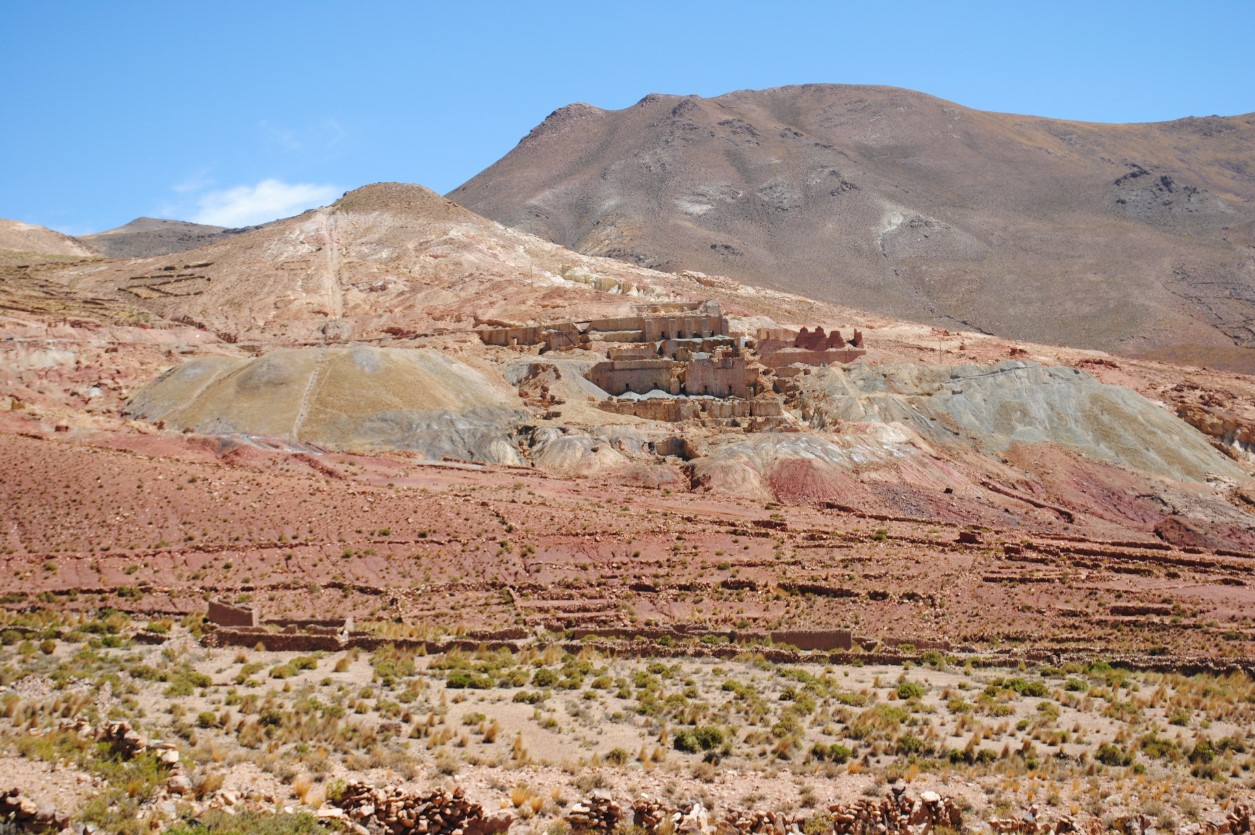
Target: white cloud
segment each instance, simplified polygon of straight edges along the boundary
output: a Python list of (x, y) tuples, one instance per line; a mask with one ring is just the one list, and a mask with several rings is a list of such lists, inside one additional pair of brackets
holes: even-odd
[(290, 216), (332, 202), (341, 190), (335, 186), (303, 183), (290, 184), (274, 179), (265, 179), (253, 186), (240, 186), (208, 192), (198, 198), (196, 213), (191, 220), (200, 223), (230, 227), (248, 226)]

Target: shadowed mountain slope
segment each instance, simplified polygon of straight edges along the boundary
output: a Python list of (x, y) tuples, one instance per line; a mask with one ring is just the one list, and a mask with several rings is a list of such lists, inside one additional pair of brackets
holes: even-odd
[[(891, 315), (1029, 340), (1135, 353), (1164, 348), (1202, 357), (1207, 346), (1255, 349), (1255, 116), (1191, 118), (1159, 124), (1102, 125), (975, 111), (912, 91), (881, 87), (807, 85), (705, 98), (649, 95), (632, 107), (613, 112), (578, 103), (558, 110), (495, 164), (450, 194), (462, 204), (486, 216), (584, 252), (668, 270), (697, 269)], [(1230, 367), (1251, 367), (1251, 352), (1208, 355)]]
[(167, 255), (200, 247), (256, 227), (237, 229), (173, 220), (142, 217), (115, 229), (83, 236), (79, 239), (108, 257), (123, 259)]

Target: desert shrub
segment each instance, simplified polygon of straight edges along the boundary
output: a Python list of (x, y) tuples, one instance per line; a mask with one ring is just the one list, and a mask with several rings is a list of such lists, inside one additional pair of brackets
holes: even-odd
[(1203, 737), (1198, 739), (1189, 754), (1189, 759), (1192, 764), (1209, 764), (1216, 758), (1216, 752), (1215, 748), (1209, 739)]
[(609, 763), (620, 766), (625, 765), (632, 757), (631, 752), (621, 747), (617, 747), (606, 753), (604, 759)]
[(1094, 758), (1104, 765), (1122, 767), (1130, 765), (1133, 760), (1133, 754), (1115, 743), (1109, 742), (1099, 746)]
[(673, 743), (676, 750), (688, 753), (695, 753), (699, 751), (709, 751), (723, 744), (724, 738), (723, 731), (716, 726), (700, 726), (676, 733)]
[(1147, 756), (1159, 759), (1172, 760), (1178, 759), (1181, 753), (1179, 748), (1174, 741), (1159, 737), (1152, 733), (1143, 736), (1139, 741), (1139, 749)]
[(910, 681), (903, 681), (898, 684), (897, 693), (899, 699), (906, 700), (922, 698), (926, 693), (926, 688), (924, 684), (920, 682)]
[(544, 702), (549, 696), (548, 692), (538, 691), (521, 691), (514, 694), (512, 702), (536, 705)]
[(885, 733), (898, 727), (908, 719), (910, 714), (902, 708), (882, 703), (873, 706), (863, 711), (850, 723), (848, 731), (849, 736), (854, 739), (865, 739), (878, 732)]
[(415, 675), (416, 670), (413, 650), (402, 650), (391, 644), (386, 644), (375, 650), (370, 657), (370, 662), (376, 677), (384, 682)]
[(453, 689), (488, 689), (493, 687), (495, 683), (493, 679), (484, 673), (467, 670), (452, 670), (447, 674), (446, 687)]
[(1037, 680), (1030, 681), (1019, 677), (1012, 678), (1001, 678), (993, 680), (984, 691), (986, 695), (995, 696), (1001, 691), (1011, 691), (1021, 696), (1038, 697), (1046, 697), (1050, 691), (1044, 682)]
[(853, 754), (851, 749), (843, 745), (836, 743), (828, 745), (821, 743), (816, 743), (811, 750), (811, 755), (813, 759), (841, 764), (846, 762), (852, 758)]

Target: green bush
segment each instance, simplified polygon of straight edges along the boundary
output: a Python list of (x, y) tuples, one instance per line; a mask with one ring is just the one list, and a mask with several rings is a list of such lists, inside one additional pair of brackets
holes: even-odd
[(699, 751), (709, 751), (723, 744), (724, 735), (722, 730), (714, 726), (700, 726), (677, 733), (675, 736), (673, 744), (676, 750), (687, 753), (695, 753)]
[(1133, 760), (1133, 754), (1115, 743), (1109, 742), (1099, 746), (1094, 758), (1104, 765), (1122, 767), (1130, 765)]
[(851, 749), (843, 745), (836, 743), (825, 745), (822, 743), (816, 743), (811, 750), (811, 757), (817, 760), (827, 761), (839, 764), (845, 763), (852, 758), (853, 754)]
[(920, 682), (910, 681), (904, 681), (899, 683), (897, 690), (898, 699), (906, 700), (922, 698), (927, 692), (924, 684)]
[(557, 672), (551, 669), (542, 667), (534, 672), (531, 679), (532, 685), (539, 687), (553, 687), (559, 680), (559, 676)]
[(535, 705), (544, 702), (549, 696), (548, 692), (536, 691), (521, 691), (514, 694), (513, 702)]
[(451, 689), (491, 689), (495, 683), (491, 677), (483, 673), (466, 670), (453, 670), (448, 673), (446, 680), (446, 686)]

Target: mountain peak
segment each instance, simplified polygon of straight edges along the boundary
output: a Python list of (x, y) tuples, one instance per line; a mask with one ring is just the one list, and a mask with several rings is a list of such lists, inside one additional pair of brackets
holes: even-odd
[(621, 111), (559, 109), (509, 154), (455, 191), (460, 203), (482, 215), (591, 255), (605, 255), (664, 270), (696, 270), (904, 318), (1026, 340), (1136, 353), (1182, 342), (1255, 349), (1248, 303), (1232, 295), (1216, 306), (1207, 287), (1246, 285), (1243, 238), (1225, 231), (1255, 223), (1255, 182), (1242, 173), (1255, 168), (1255, 124), (1247, 117), (1215, 117), (1145, 125), (1105, 125), (978, 111), (912, 90), (882, 86), (808, 84), (762, 90), (740, 90), (710, 99), (652, 93)]

